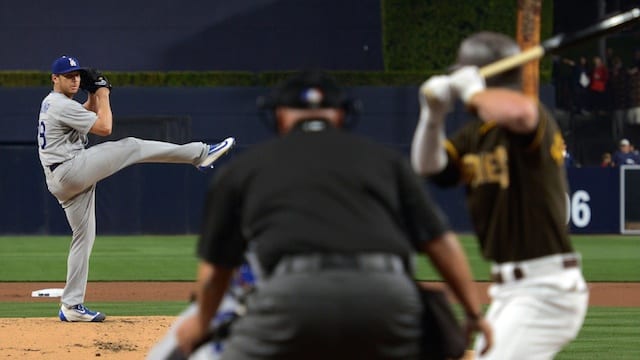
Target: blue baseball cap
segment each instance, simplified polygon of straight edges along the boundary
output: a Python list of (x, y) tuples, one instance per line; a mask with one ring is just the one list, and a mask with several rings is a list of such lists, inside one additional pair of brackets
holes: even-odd
[(76, 58), (67, 56), (61, 56), (54, 61), (51, 68), (52, 74), (65, 74), (70, 72), (84, 70), (84, 69), (80, 67), (80, 63)]

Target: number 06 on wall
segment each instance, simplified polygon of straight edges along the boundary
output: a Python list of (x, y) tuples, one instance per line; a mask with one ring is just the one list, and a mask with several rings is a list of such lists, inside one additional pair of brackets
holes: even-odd
[(570, 220), (575, 227), (582, 228), (586, 227), (590, 224), (592, 215), (589, 203), (591, 198), (588, 192), (584, 190), (576, 190), (571, 197), (567, 193), (566, 196), (567, 206), (566, 223), (568, 224)]

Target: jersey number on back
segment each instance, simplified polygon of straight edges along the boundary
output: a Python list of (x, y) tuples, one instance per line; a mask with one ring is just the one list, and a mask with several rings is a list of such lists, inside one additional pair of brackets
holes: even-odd
[(46, 145), (45, 129), (45, 125), (44, 121), (40, 121), (38, 129), (38, 142), (41, 149), (45, 149)]

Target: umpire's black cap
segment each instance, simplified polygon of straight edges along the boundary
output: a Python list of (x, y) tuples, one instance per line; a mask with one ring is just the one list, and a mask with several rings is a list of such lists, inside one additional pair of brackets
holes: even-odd
[(349, 102), (345, 93), (332, 76), (321, 70), (305, 70), (295, 73), (287, 78), (274, 87), (270, 95), (258, 98), (258, 106), (262, 109), (273, 109), (280, 106), (302, 109), (325, 108), (344, 108), (348, 107)]

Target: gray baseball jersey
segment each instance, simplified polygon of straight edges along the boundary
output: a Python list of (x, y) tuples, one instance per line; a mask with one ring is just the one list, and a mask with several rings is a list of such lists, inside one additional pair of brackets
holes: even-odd
[(87, 144), (89, 131), (97, 119), (97, 115), (93, 112), (87, 110), (78, 102), (60, 93), (52, 91), (42, 102), (39, 116), (38, 133), (39, 154), (41, 163), (44, 167), (64, 162), (72, 158), (79, 152), (83, 150)]

